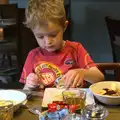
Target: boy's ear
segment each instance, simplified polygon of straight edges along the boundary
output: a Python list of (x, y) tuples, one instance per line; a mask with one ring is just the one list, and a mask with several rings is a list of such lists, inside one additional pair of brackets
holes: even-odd
[(67, 19), (65, 22), (64, 33), (65, 31), (66, 30), (69, 23), (69, 21)]

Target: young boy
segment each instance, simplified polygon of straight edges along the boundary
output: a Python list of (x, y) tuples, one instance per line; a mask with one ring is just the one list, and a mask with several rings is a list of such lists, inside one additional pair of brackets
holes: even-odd
[(71, 87), (85, 86), (83, 85), (84, 81), (89, 81), (87, 82), (93, 83), (104, 80), (104, 75), (100, 72), (91, 58), (87, 52), (84, 48), (80, 43), (68, 41), (68, 40), (64, 41), (63, 38), (63, 34), (65, 30), (67, 27), (68, 21), (66, 21), (66, 16), (63, 1), (59, 0), (29, 0), (27, 9), (26, 10), (26, 25), (31, 29), (34, 34), (37, 41), (40, 47), (37, 48), (30, 51), (26, 60), (20, 80), (20, 82), (25, 84), (24, 89), (34, 89), (34, 88), (43, 86), (44, 87), (53, 87), (53, 85), (61, 79), (64, 80), (64, 84), (66, 88)]

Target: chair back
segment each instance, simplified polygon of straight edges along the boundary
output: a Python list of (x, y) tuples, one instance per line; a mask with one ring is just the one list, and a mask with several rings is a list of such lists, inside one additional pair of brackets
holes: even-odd
[(96, 63), (96, 64), (98, 68), (105, 76), (105, 80), (112, 81), (110, 80), (115, 81), (120, 81), (120, 63)]
[(19, 23), (19, 35), (18, 50), (19, 55), (18, 58), (18, 62), (21, 69), (22, 70), (24, 64), (28, 54), (31, 50), (37, 47), (38, 47), (37, 41), (36, 40), (31, 30), (24, 25), (25, 17), (25, 9), (23, 8), (18, 8)]
[(71, 37), (72, 27), (71, 14), (71, 0), (67, 0), (66, 2), (65, 0), (66, 4), (64, 4), (65, 9), (66, 13), (66, 18), (68, 21), (68, 25), (63, 37), (64, 40), (71, 40), (72, 36)]
[(112, 19), (112, 18), (107, 16), (106, 18), (105, 16), (105, 19), (108, 31), (110, 39), (111, 47), (112, 47), (113, 59), (114, 62), (120, 62), (120, 20)]
[(18, 29), (19, 31), (18, 18), (18, 8), (17, 4), (0, 4), (0, 27), (2, 30), (2, 32), (1, 32), (3, 37), (0, 38), (2, 38), (0, 42), (0, 73), (2, 77), (2, 75), (5, 76), (10, 76), (14, 75), (13, 76), (17, 74), (18, 76), (18, 71), (17, 67), (18, 68), (16, 60), (17, 57), (14, 57), (13, 59), (13, 55), (17, 56), (19, 55), (18, 52), (18, 47), (17, 47), (19, 35)]
[[(17, 37), (18, 35), (18, 13), (17, 9), (18, 11), (17, 7), (18, 8), (17, 4), (0, 4), (0, 28), (3, 28), (4, 30), (4, 35), (5, 39), (9, 40), (8, 39), (8, 38), (13, 37)], [(12, 21), (13, 20), (15, 21)], [(14, 24), (11, 24), (12, 23)]]

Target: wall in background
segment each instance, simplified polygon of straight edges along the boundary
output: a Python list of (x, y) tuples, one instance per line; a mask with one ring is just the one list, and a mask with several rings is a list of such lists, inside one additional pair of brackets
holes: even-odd
[[(21, 8), (25, 8), (27, 5), (28, 0), (8, 0), (10, 4), (11, 3), (18, 3), (18, 6)], [(65, 0), (66, 5), (69, 1), (70, 0)]]
[(21, 8), (25, 8), (27, 5), (27, 1), (29, 0), (9, 0), (9, 3), (18, 3), (18, 6)]
[[(73, 29), (73, 33), (72, 35), (74, 40), (79, 41), (82, 43), (92, 56), (95, 61), (98, 62), (108, 62), (112, 61), (112, 56), (110, 42), (107, 29), (105, 24), (104, 17), (107, 16), (112, 16), (113, 18), (120, 19), (120, 2), (88, 2), (88, 0), (85, 1), (87, 2), (81, 2), (78, 0), (72, 0), (72, 11)], [(75, 11), (80, 11), (78, 12)]]
[[(107, 29), (105, 24), (104, 17), (107, 16), (111, 16), (114, 18), (120, 19), (120, 2), (117, 1), (119, 0), (72, 0), (71, 12), (72, 16), (73, 25), (72, 36), (72, 40), (81, 42), (91, 55), (93, 58), (95, 62), (111, 62), (112, 60), (112, 56), (110, 42)], [(9, 0), (10, 3), (18, 3), (19, 7), (26, 7), (27, 3), (27, 0)]]

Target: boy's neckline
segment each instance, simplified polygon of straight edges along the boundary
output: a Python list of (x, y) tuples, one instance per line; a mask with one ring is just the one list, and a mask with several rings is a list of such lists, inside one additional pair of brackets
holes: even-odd
[(40, 48), (41, 53), (45, 56), (53, 56), (63, 51), (66, 46), (66, 42), (68, 41), (64, 41), (63, 46), (61, 49), (51, 52), (49, 52), (46, 50), (42, 48)]

